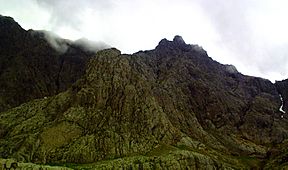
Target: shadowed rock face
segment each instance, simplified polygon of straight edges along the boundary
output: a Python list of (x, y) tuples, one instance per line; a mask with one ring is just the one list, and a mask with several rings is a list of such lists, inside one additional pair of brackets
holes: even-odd
[[(258, 144), (265, 144), (273, 142), (279, 143), (287, 137), (287, 131), (281, 128), (286, 124), (286, 119), (280, 121), (281, 114), (278, 110), (281, 104), (278, 93), (275, 86), (270, 81), (255, 77), (245, 76), (237, 72), (232, 72), (228, 70), (226, 65), (222, 65), (209, 58), (204, 50), (201, 51), (193, 45), (179, 44), (176, 38), (172, 41), (162, 40), (156, 48), (156, 50), (136, 53), (147, 65), (151, 65), (153, 71), (157, 78), (159, 88), (154, 90), (154, 94), (156, 98), (173, 124), (184, 132), (196, 138), (200, 135), (196, 130), (200, 127), (209, 132), (211, 136), (219, 141), (226, 147), (239, 139), (243, 140), (252, 141)], [(233, 147), (228, 149), (236, 154), (240, 152), (247, 154), (263, 154), (263, 148), (252, 150), (248, 147), (235, 144)], [(193, 121), (192, 117), (197, 117), (198, 125)], [(237, 134), (237, 136), (230, 136), (229, 134)], [(207, 138), (207, 142), (214, 140)], [(279, 121), (282, 123), (274, 123)], [(206, 136), (202, 133), (201, 136)]]
[(60, 39), (56, 40), (67, 47), (67, 51), (61, 53), (54, 49), (46, 40), (43, 33), (31, 30), (27, 31), (21, 28), (12, 18), (8, 17), (0, 16), (0, 88), (0, 112), (19, 105), (33, 99), (54, 95), (65, 90), (73, 84), (78, 79), (83, 75), (87, 61), (88, 61), (91, 55), (78, 47), (65, 40)]
[[(16, 79), (8, 83), (0, 79), (7, 91), (1, 92), (2, 101), (12, 102), (13, 96), (7, 99), (6, 94), (14, 87), (31, 88), (29, 95), (20, 91), (19, 103), (29, 101), (19, 106), (0, 113), (0, 157), (35, 163), (56, 163), (60, 164), (73, 163), (95, 163), (84, 165), (72, 165), (76, 168), (111, 168), (150, 169), (164, 168), (179, 169), (192, 168), (196, 169), (227, 168), (240, 168), (238, 169), (273, 167), (284, 164), (286, 151), (281, 151), (281, 147), (286, 146), (288, 135), (288, 122), (286, 117), (281, 118), (279, 92), (283, 97), (284, 101), (287, 101), (285, 81), (277, 82), (276, 86), (268, 80), (243, 75), (233, 66), (221, 64), (211, 59), (200, 46), (186, 44), (182, 37), (176, 35), (173, 41), (161, 40), (155, 50), (141, 51), (131, 55), (122, 55), (120, 51), (116, 49), (101, 50), (96, 54), (84, 52), (71, 45), (67, 52), (60, 54), (54, 51), (52, 57), (45, 58), (46, 54), (53, 50), (45, 41), (40, 39), (46, 47), (37, 47), (31, 54), (39, 54), (31, 60), (33, 68), (37, 68), (36, 74), (27, 65), (22, 66), (22, 62), (16, 65), (18, 60), (12, 58), (10, 66), (7, 60), (2, 62), (4, 70), (18, 67), (20, 76), (33, 74), (32, 83), (23, 83)], [(38, 81), (43, 82), (44, 94), (51, 97), (43, 98), (43, 94), (33, 89), (43, 86), (37, 85)], [(59, 74), (58, 63), (54, 58), (60, 58), (64, 60)], [(28, 60), (31, 55), (26, 56), (24, 51), (20, 58), (24, 61)], [(32, 36), (37, 40), (42, 34)], [(42, 99), (32, 100), (38, 97), (34, 93), (38, 94)], [(46, 64), (49, 69), (40, 69)], [(83, 66), (86, 65), (85, 74)], [(21, 82), (19, 86), (14, 83)], [(30, 34), (23, 30), (24, 34)], [(29, 72), (25, 73), (28, 68)]]

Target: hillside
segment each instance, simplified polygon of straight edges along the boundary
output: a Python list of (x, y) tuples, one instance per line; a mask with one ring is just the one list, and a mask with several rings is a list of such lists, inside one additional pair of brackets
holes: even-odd
[(54, 37), (47, 32), (30, 30), (26, 31), (17, 23), (13, 19), (9, 17), (0, 16), (0, 84), (1, 88), (0, 93), (0, 112), (37, 98), (41, 98), (57, 94), (65, 90), (84, 74), (86, 64), (91, 56), (92, 52), (86, 50), (70, 41)]
[(88, 52), (66, 40), (57, 39), (68, 46), (65, 52), (56, 51), (46, 40), (41, 33), (34, 34), (24, 30), (11, 18), (0, 17), (1, 96), (0, 133), (0, 158), (12, 158), (18, 161), (52, 165), (67, 166), (77, 169), (85, 168), (106, 169), (120, 168), (129, 169), (242, 169), (287, 167), (287, 149), (288, 125), (287, 116), (278, 110), (282, 104), (279, 94), (283, 97), (284, 109), (287, 113), (287, 80), (274, 84), (265, 79), (243, 75), (234, 66), (220, 64), (208, 56), (205, 50), (197, 45), (186, 44), (180, 35), (171, 40), (162, 39), (154, 50), (137, 52), (131, 55), (123, 54), (114, 48), (93, 52)]

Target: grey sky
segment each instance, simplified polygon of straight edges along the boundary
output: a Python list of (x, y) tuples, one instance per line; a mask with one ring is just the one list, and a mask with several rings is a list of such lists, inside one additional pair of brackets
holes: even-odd
[(288, 78), (288, 35), (286, 32), (288, 29), (288, 22), (285, 21), (288, 16), (288, 2), (284, 0), (173, 0), (68, 0), (0, 0), (0, 14), (12, 16), (17, 21), (26, 29), (43, 29), (55, 32), (62, 37), (75, 40), (84, 37), (96, 41), (103, 41), (110, 45), (120, 49), (123, 53), (132, 53), (140, 50), (153, 49), (162, 38), (172, 39), (175, 34), (182, 35), (184, 39), (187, 43), (198, 44), (202, 46), (212, 58), (222, 63), (231, 64), (235, 65), (240, 72), (251, 75), (264, 77), (273, 81)]
[(101, 12), (105, 12), (111, 8), (112, 8), (112, 5), (109, 0), (80, 0), (82, 1), (76, 0), (68, 0), (70, 1), (64, 0), (37, 0), (37, 4), (41, 7), (46, 10), (51, 14), (50, 21), (51, 25), (53, 25), (53, 27), (56, 27), (68, 25), (77, 30), (81, 30), (80, 26), (83, 24), (83, 15), (85, 11), (90, 9), (93, 10)]

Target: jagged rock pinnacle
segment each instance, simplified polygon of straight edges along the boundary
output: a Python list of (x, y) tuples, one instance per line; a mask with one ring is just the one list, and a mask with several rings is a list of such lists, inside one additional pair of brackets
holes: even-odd
[(173, 39), (173, 41), (170, 41), (165, 38), (161, 40), (156, 48), (157, 49), (179, 49), (183, 50), (188, 51), (191, 49), (190, 45), (186, 44), (182, 37), (178, 35), (176, 35)]
[(179, 44), (186, 44), (182, 37), (178, 35), (177, 35), (173, 38), (173, 42)]
[(165, 38), (161, 40), (158, 44), (158, 46), (164, 46), (169, 43), (169, 42), (170, 41)]
[(175, 45), (186, 45), (186, 44), (182, 37), (178, 35), (176, 35), (173, 39), (173, 41), (170, 41), (165, 38), (160, 41), (159, 44), (160, 45), (166, 45), (172, 43)]

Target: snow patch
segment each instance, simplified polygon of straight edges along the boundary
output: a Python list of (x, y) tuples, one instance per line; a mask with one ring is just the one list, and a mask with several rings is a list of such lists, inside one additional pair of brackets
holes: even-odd
[(283, 113), (281, 116), (282, 119), (284, 116), (283, 114), (287, 113), (283, 110), (283, 106), (284, 104), (283, 99), (281, 95), (279, 95), (281, 101), (281, 105), (279, 109), (279, 111)]

